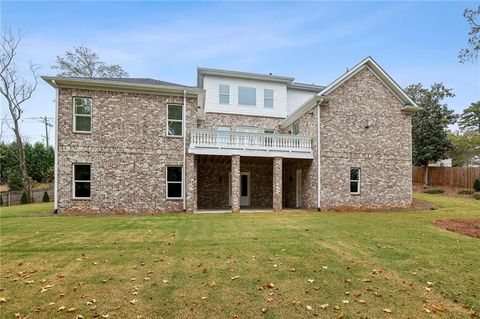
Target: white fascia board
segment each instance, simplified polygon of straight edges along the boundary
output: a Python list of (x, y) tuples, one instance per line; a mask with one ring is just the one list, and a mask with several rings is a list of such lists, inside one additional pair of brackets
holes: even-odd
[(286, 83), (288, 84), (293, 82), (295, 78), (282, 76), (270, 75), (255, 73), (236, 71), (207, 68), (197, 68), (197, 73), (201, 75), (211, 75), (229, 77), (247, 79), (259, 80), (263, 81), (278, 82)]
[(313, 159), (313, 155), (312, 152), (302, 152), (294, 151), (290, 152), (286, 151), (263, 151), (236, 149), (207, 148), (199, 147), (189, 147), (188, 153), (192, 154), (203, 155), (215, 155), (226, 156), (237, 155), (249, 157), (281, 157), (285, 158), (308, 159)]
[(189, 96), (196, 96), (205, 90), (193, 87), (170, 86), (166, 85), (143, 84), (139, 83), (123, 83), (115, 81), (76, 78), (74, 79), (70, 78), (46, 76), (41, 76), (41, 78), (53, 87), (83, 88), (88, 89), (111, 89), (123, 91), (136, 91), (148, 93), (171, 93), (183, 95), (184, 89)]

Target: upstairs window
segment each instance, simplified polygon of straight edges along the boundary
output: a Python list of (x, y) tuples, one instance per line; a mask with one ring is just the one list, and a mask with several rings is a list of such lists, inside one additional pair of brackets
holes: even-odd
[(350, 193), (353, 194), (360, 194), (360, 168), (350, 168)]
[(299, 122), (294, 122), (292, 126), (292, 134), (295, 135), (299, 135), (300, 133), (300, 129)]
[(230, 87), (229, 85), (221, 84), (219, 86), (219, 103), (222, 104), (229, 104), (230, 92)]
[(267, 108), (273, 108), (274, 106), (274, 90), (272, 89), (264, 89), (264, 107)]
[(167, 135), (170, 136), (175, 136), (179, 137), (183, 136), (183, 109), (182, 105), (168, 105), (167, 108)]
[(89, 199), (91, 195), (91, 164), (73, 164), (73, 194), (74, 198)]
[(87, 133), (91, 132), (91, 127), (92, 105), (92, 99), (83, 97), (74, 97), (74, 109), (73, 124), (73, 128), (74, 132), (87, 132)]
[(167, 169), (167, 199), (180, 199), (184, 197), (182, 195), (183, 183), (182, 167), (180, 166), (168, 166)]
[(238, 104), (241, 105), (252, 106), (256, 106), (256, 88), (252, 87), (243, 87), (241, 85), (238, 89)]

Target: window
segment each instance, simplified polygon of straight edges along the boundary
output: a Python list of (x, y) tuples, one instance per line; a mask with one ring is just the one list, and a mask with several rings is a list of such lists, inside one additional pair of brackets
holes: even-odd
[(82, 198), (89, 199), (91, 195), (91, 164), (73, 164), (73, 194), (74, 198)]
[(264, 107), (269, 108), (273, 108), (274, 104), (273, 102), (274, 94), (274, 90), (272, 89), (264, 89)]
[(167, 118), (168, 123), (167, 126), (167, 135), (170, 136), (182, 136), (182, 131), (183, 121), (182, 123), (183, 114), (182, 105), (168, 105)]
[(244, 87), (240, 86), (238, 89), (238, 104), (242, 105), (255, 106), (256, 104), (256, 88), (250, 87)]
[(293, 135), (299, 135), (300, 131), (299, 122), (294, 122), (292, 126)]
[(170, 166), (168, 167), (167, 168), (167, 199), (179, 199), (183, 198), (183, 193), (182, 189), (183, 189), (182, 185), (183, 185), (182, 171), (182, 167), (180, 166)]
[(350, 168), (350, 193), (353, 194), (360, 194), (360, 168)]
[(219, 103), (222, 104), (229, 104), (230, 91), (230, 87), (229, 85), (221, 84), (219, 86)]
[(74, 100), (74, 117), (73, 122), (74, 132), (91, 132), (91, 127), (92, 105), (92, 98), (83, 98), (75, 97)]
[(269, 134), (275, 134), (275, 129), (264, 129), (264, 133)]

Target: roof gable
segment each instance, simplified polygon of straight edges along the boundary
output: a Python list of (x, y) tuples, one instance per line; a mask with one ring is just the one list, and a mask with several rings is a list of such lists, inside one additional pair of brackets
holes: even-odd
[(351, 69), (339, 77), (334, 81), (313, 97), (307, 101), (288, 117), (280, 124), (285, 127), (291, 124), (307, 112), (318, 103), (323, 100), (328, 100), (328, 94), (340, 86), (359, 72), (365, 68), (368, 68), (382, 83), (404, 106), (402, 111), (409, 112), (414, 112), (421, 109), (405, 92), (371, 57), (367, 57)]

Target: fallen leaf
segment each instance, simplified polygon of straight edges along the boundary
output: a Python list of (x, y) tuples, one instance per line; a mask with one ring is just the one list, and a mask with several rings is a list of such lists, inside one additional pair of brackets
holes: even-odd
[(0, 297), (0, 303), (3, 303), (7, 301), (6, 298), (2, 297)]
[(362, 304), (365, 304), (367, 302), (365, 300), (361, 299), (359, 299), (358, 302)]
[(72, 307), (67, 310), (68, 313), (72, 313), (72, 312), (76, 311), (76, 308)]
[(230, 278), (232, 279), (230, 280), (235, 280), (241, 277), (239, 276), (234, 276)]
[(267, 311), (267, 308), (261, 308), (261, 312), (264, 313), (268, 312)]
[(430, 287), (434, 285), (434, 283), (427, 281), (429, 282), (426, 282), (429, 287), (430, 285)]
[(60, 311), (65, 310), (65, 306), (60, 306), (57, 311)]
[(313, 310), (313, 308), (311, 306), (307, 305), (306, 306), (306, 310), (309, 311)]
[(78, 314), (77, 314), (75, 318), (76, 319), (84, 319), (84, 317), (82, 315)]
[(139, 301), (137, 299), (133, 299), (128, 302), (133, 305), (134, 305)]
[(308, 279), (306, 280), (310, 283), (312, 283), (316, 280), (312, 279)]
[(326, 270), (327, 269), (329, 268), (326, 266), (321, 267)]
[(383, 309), (381, 310), (384, 311), (386, 313), (392, 313), (392, 310), (388, 308)]
[(170, 280), (164, 279), (163, 278), (163, 283), (168, 283), (169, 281)]
[(347, 304), (349, 304), (349, 301), (347, 300), (342, 300), (342, 303)]
[(321, 307), (319, 308), (326, 309), (329, 307), (329, 304), (323, 304), (319, 306)]

